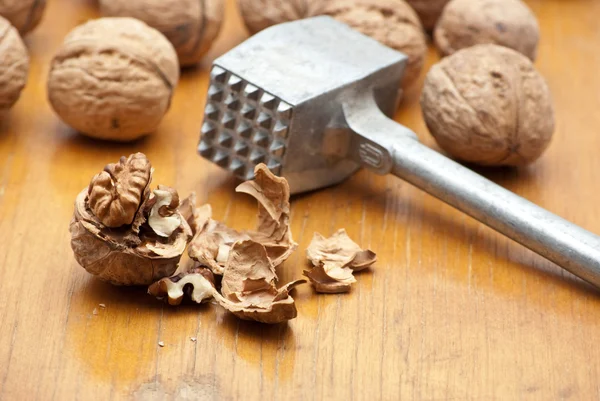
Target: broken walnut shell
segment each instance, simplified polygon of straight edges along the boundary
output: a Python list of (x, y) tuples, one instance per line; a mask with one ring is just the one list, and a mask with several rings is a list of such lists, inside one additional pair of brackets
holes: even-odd
[(0, 15), (9, 21), (18, 31), (20, 35), (24, 35), (34, 29), (40, 22), (44, 13), (46, 4), (46, 0), (0, 0)]
[(446, 5), (435, 29), (434, 34), (435, 44), (443, 56), (450, 55), (461, 49), (480, 44), (495, 44), (511, 48), (523, 54), (533, 61), (536, 59), (538, 42), (540, 36), (538, 23), (536, 17), (526, 4), (520, 0), (452, 0)]
[(161, 33), (141, 21), (131, 18), (102, 18), (89, 21), (73, 29), (67, 36), (52, 60), (48, 76), (47, 89), (49, 102), (57, 114), (65, 123), (83, 134), (94, 138), (118, 141), (131, 141), (155, 131), (170, 107), (172, 95), (179, 79), (179, 63), (173, 46)]
[(550, 144), (554, 129), (554, 112), (550, 90), (543, 77), (539, 74), (530, 60), (519, 52), (499, 45), (485, 44), (461, 50), (435, 64), (427, 75), (420, 100), (426, 125), (440, 147), (456, 159), (477, 164), (494, 166), (505, 165), (519, 166), (528, 164), (538, 159)]
[(349, 237), (345, 229), (341, 229), (328, 238), (315, 231), (313, 238), (306, 251), (307, 258), (314, 265), (312, 269), (304, 271), (304, 275), (309, 278), (316, 291), (326, 293), (337, 293), (350, 291), (351, 285), (356, 282), (352, 272), (364, 270), (374, 264), (377, 259), (376, 254), (370, 250), (364, 250)]
[(177, 53), (181, 66), (188, 66), (198, 63), (208, 51), (221, 30), (224, 14), (224, 0), (100, 0), (100, 9), (103, 16), (108, 17), (131, 17), (142, 21), (161, 32), (173, 45)]
[(28, 79), (29, 63), (29, 55), (24, 43), (16, 29), (4, 18), (0, 17), (0, 42), (1, 46), (0, 51), (0, 117), (8, 111), (17, 101), (20, 97), (22, 91), (26, 85)]
[[(110, 205), (119, 204), (117, 200), (97, 202), (94, 210), (90, 204), (90, 196), (98, 193), (92, 184), (79, 193), (75, 201), (74, 213), (70, 223), (71, 245), (76, 260), (85, 270), (103, 280), (116, 285), (148, 285), (164, 277), (171, 276), (176, 270), (181, 257), (193, 235), (191, 228), (177, 208), (172, 213), (178, 217), (180, 224), (168, 238), (155, 232), (148, 223), (146, 208), (150, 195), (149, 190), (151, 175), (150, 169), (150, 178), (146, 181), (145, 174), (138, 174), (133, 180), (138, 181), (127, 202), (119, 202), (127, 207), (113, 207), (112, 212), (104, 213), (105, 210), (111, 210)], [(149, 166), (145, 155), (137, 153), (120, 161), (135, 160), (142, 166)], [(113, 222), (126, 215), (126, 219), (121, 221), (129, 221), (133, 210), (133, 221), (114, 227), (106, 226), (102, 220)], [(125, 171), (127, 163), (108, 164), (104, 171)], [(95, 210), (102, 211), (103, 220), (95, 214)], [(130, 203), (133, 199), (138, 201), (137, 207)], [(127, 182), (120, 182), (117, 186), (126, 186)], [(100, 203), (108, 207), (99, 207)], [(113, 219), (109, 216), (118, 216)], [(127, 209), (127, 213), (122, 212)]]

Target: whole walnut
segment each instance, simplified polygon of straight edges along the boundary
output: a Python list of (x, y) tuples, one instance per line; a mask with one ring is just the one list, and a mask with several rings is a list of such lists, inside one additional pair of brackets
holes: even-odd
[(27, 82), (29, 66), (29, 58), (27, 50), (17, 30), (5, 19), (0, 17), (1, 46), (0, 49), (0, 115), (4, 114), (15, 104)]
[(273, 25), (319, 15), (328, 0), (237, 0), (242, 17), (247, 28), (250, 33), (254, 34)]
[(198, 63), (210, 48), (220, 31), (224, 15), (224, 0), (100, 0), (101, 13), (107, 17), (132, 17), (140, 20), (164, 34), (174, 46), (181, 66), (188, 66)]
[(417, 79), (421, 71), (427, 49), (426, 38), (422, 26), (416, 13), (404, 0), (331, 0), (326, 3), (323, 13), (334, 17), (338, 20), (347, 24), (358, 31), (371, 37), (383, 44), (408, 55), (408, 64), (403, 79), (402, 85), (407, 87)]
[(525, 165), (539, 158), (550, 143), (554, 130), (554, 113), (550, 91), (545, 81), (528, 58), (513, 50), (499, 45), (485, 44), (461, 50), (434, 65), (427, 75), (421, 97), (422, 112), (427, 126), (441, 148), (457, 159), (483, 165)]
[(5, 18), (23, 35), (33, 30), (38, 25), (42, 18), (45, 8), (46, 0), (0, 0), (0, 16)]
[(539, 27), (535, 16), (525, 3), (520, 0), (451, 0), (444, 9), (434, 32), (435, 44), (443, 55), (449, 55), (461, 49), (475, 45), (491, 43), (511, 48), (520, 52), (532, 60), (536, 60), (539, 37)]
[(427, 49), (426, 38), (418, 17), (414, 10), (403, 0), (294, 0), (290, 1), (276, 0), (238, 0), (243, 18), (251, 33), (255, 33), (270, 26), (281, 23), (321, 15), (328, 15), (377, 40), (385, 45), (405, 53), (409, 59), (402, 86), (409, 86), (418, 76), (422, 68)]
[(76, 27), (67, 36), (52, 61), (47, 84), (48, 98), (54, 110), (65, 123), (84, 134), (95, 138), (119, 141), (129, 141), (153, 132), (157, 127), (170, 107), (172, 94), (179, 80), (179, 66), (177, 56), (172, 45), (161, 33), (138, 20), (131, 18), (100, 18)]
[(76, 198), (74, 214), (70, 223), (71, 245), (76, 260), (85, 270), (103, 280), (116, 285), (147, 285), (173, 274), (188, 243), (192, 239), (193, 232), (188, 222), (189, 216), (184, 216), (177, 192), (172, 188), (160, 186), (152, 192), (150, 186), (153, 170), (150, 163), (144, 154), (137, 153), (126, 157), (122, 157), (118, 163), (108, 164), (103, 171), (95, 175), (87, 188), (83, 189)]
[(413, 8), (418, 15), (425, 30), (429, 32), (433, 31), (434, 28), (445, 6), (449, 0), (406, 0)]

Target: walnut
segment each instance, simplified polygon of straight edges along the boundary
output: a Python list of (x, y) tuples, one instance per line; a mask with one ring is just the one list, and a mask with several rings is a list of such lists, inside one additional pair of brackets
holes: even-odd
[(196, 224), (198, 230), (189, 246), (188, 255), (193, 259), (211, 268), (214, 274), (223, 275), (224, 267), (229, 257), (229, 253), (232, 247), (236, 242), (250, 239), (261, 244), (266, 248), (269, 258), (274, 266), (278, 266), (285, 261), (297, 247), (292, 237), (289, 219), (290, 207), (289, 198), (291, 193), (286, 178), (277, 177), (271, 173), (265, 165), (261, 163), (255, 167), (255, 180), (241, 183), (235, 191), (245, 193), (257, 199), (259, 211), (257, 230), (239, 232), (211, 218), (212, 212), (210, 206), (206, 205), (197, 211)]
[(251, 32), (255, 32), (275, 24), (320, 15), (328, 15), (377, 40), (385, 45), (405, 53), (409, 59), (402, 85), (406, 87), (415, 81), (419, 75), (423, 65), (427, 49), (425, 35), (418, 17), (414, 10), (403, 0), (334, 0), (322, 1), (312, 0), (307, 2), (298, 0), (292, 1), (270, 0), (238, 0), (246, 24)]
[(2, 46), (0, 50), (0, 115), (5, 114), (17, 101), (20, 97), (21, 93), (27, 82), (27, 78), (29, 69), (29, 58), (27, 50), (23, 42), (16, 29), (5, 19), (0, 16), (0, 43)]
[(413, 8), (415, 10), (419, 17), (425, 30), (429, 32), (433, 31), (434, 28), (445, 6), (449, 0), (406, 0)]
[(287, 284), (278, 290), (275, 285), (276, 277), (275, 269), (264, 246), (257, 242), (250, 240), (237, 242), (233, 245), (225, 268), (222, 281), (221, 294), (215, 292), (214, 296), (218, 303), (239, 318), (246, 320), (254, 320), (259, 322), (271, 324), (283, 322), (295, 318), (297, 314), (294, 299), (289, 295), (289, 291), (296, 286), (307, 281), (299, 280)]
[(153, 284), (148, 289), (148, 293), (160, 299), (166, 297), (170, 305), (180, 305), (186, 294), (193, 302), (200, 303), (204, 303), (213, 298), (215, 291), (215, 280), (213, 274), (209, 269), (202, 267), (195, 267), (187, 271), (171, 277), (164, 278)]
[(333, 293), (346, 292), (350, 290), (352, 284), (356, 282), (352, 272), (363, 270), (371, 266), (377, 259), (375, 253), (369, 250), (364, 250), (349, 237), (344, 229), (340, 229), (329, 238), (325, 238), (319, 233), (315, 233), (312, 240), (307, 249), (307, 258), (311, 261), (314, 266), (311, 270), (304, 271), (304, 275), (308, 277), (315, 288), (316, 292)]
[(180, 204), (178, 194), (176, 190), (172, 188), (160, 185), (153, 192), (154, 198), (151, 200), (152, 204), (150, 213), (148, 219), (148, 223), (157, 235), (168, 238), (181, 224), (182, 215), (176, 212)]
[(210, 48), (220, 31), (224, 15), (224, 0), (100, 0), (101, 13), (107, 17), (132, 17), (140, 20), (164, 34), (174, 46), (178, 56), (180, 65), (187, 66), (198, 63)]
[(322, 0), (238, 0), (239, 8), (245, 24), (250, 33), (254, 34), (273, 25), (319, 15), (323, 8), (326, 2)]
[(434, 36), (436, 45), (443, 55), (449, 55), (461, 49), (478, 44), (496, 44), (511, 48), (523, 54), (533, 61), (536, 57), (539, 38), (539, 27), (535, 16), (525, 3), (520, 0), (452, 0), (446, 5), (435, 29)]
[(84, 134), (95, 138), (120, 141), (129, 141), (153, 132), (157, 127), (170, 107), (173, 91), (179, 80), (179, 65), (174, 48), (161, 33), (142, 22), (131, 18), (103, 18), (90, 21), (76, 28), (69, 33), (53, 59), (48, 78), (48, 98), (54, 110), (65, 123)]
[(421, 105), (426, 124), (440, 146), (451, 155), (460, 160), (485, 165), (524, 165), (538, 159), (549, 145), (554, 129), (554, 113), (550, 91), (543, 77), (538, 73), (530, 60), (514, 50), (488, 43), (461, 50), (443, 60), (431, 68), (426, 78), (421, 98)]
[[(184, 251), (193, 234), (186, 219), (179, 210), (177, 202), (169, 203), (164, 214), (164, 204), (159, 209), (158, 218), (155, 214), (153, 225), (160, 228), (157, 232), (149, 223), (149, 217), (163, 198), (155, 195), (156, 199), (151, 199), (150, 186), (153, 172), (150, 163), (143, 154), (138, 153), (120, 159), (119, 163), (107, 165), (102, 173), (96, 175), (88, 187), (81, 191), (75, 201), (75, 211), (70, 223), (71, 246), (78, 263), (90, 273), (115, 285), (148, 285), (162, 278), (173, 274)], [(167, 238), (164, 228), (171, 229), (171, 220), (175, 216), (180, 223)], [(159, 190), (171, 194), (173, 200), (172, 190), (159, 186)], [(155, 219), (165, 218), (170, 222), (163, 224)]]
[(0, 0), (0, 16), (5, 18), (23, 35), (33, 30), (38, 25), (42, 18), (46, 4), (46, 0)]

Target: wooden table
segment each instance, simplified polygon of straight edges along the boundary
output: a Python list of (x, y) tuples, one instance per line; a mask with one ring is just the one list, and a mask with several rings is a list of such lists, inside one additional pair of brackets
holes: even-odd
[[(237, 228), (253, 227), (256, 203), (234, 191), (235, 182), (226, 174), (197, 156), (196, 150), (210, 61), (247, 37), (232, 0), (228, 3), (226, 24), (216, 45), (198, 69), (184, 72), (169, 113), (157, 133), (135, 143), (122, 145), (103, 143), (80, 136), (57, 120), (46, 99), (45, 82), (51, 56), (71, 28), (98, 14), (91, 0), (52, 0), (42, 25), (26, 39), (32, 57), (28, 86), (0, 130), (0, 400), (77, 400), (132, 399), (139, 400), (254, 399), (271, 400), (320, 399), (453, 400), (591, 400), (600, 398), (600, 294), (547, 261), (400, 180), (363, 171), (337, 187), (292, 199), (292, 230), (301, 247), (281, 268), (282, 283), (299, 277), (306, 266), (304, 251), (315, 230), (327, 235), (344, 226), (355, 240), (379, 253), (379, 261), (372, 271), (360, 274), (351, 294), (317, 296), (308, 285), (296, 291), (299, 316), (287, 324), (268, 326), (238, 320), (215, 305), (168, 307), (140, 290), (117, 288), (94, 279), (75, 262), (70, 248), (68, 226), (75, 196), (105, 164), (136, 151), (146, 152), (156, 170), (154, 182), (175, 186), (183, 196), (196, 190), (200, 202), (211, 202), (216, 217)], [(542, 38), (537, 66), (551, 86), (557, 113), (557, 128), (552, 145), (540, 161), (522, 170), (499, 169), (481, 171), (499, 184), (592, 231), (600, 233), (598, 176), (600, 169), (600, 31), (597, 20), (600, 2), (593, 0), (533, 0), (528, 2), (540, 19)], [(408, 93), (396, 117), (415, 131), (427, 145), (435, 146), (423, 123), (417, 100), (422, 80)], [(434, 50), (429, 51), (428, 65), (438, 60)]]

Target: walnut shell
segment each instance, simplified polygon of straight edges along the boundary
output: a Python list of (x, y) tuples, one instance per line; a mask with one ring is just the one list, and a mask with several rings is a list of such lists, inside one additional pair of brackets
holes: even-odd
[(499, 45), (487, 44), (463, 49), (448, 57), (432, 67), (426, 78), (421, 98), (421, 105), (425, 121), (431, 133), (442, 148), (457, 159), (483, 165), (524, 165), (538, 159), (549, 145), (554, 129), (554, 113), (550, 91), (543, 77), (538, 73), (530, 60), (514, 50)]
[(315, 16), (320, 14), (326, 2), (322, 0), (238, 0), (239, 8), (244, 22), (249, 32), (254, 34), (273, 25), (305, 18)]
[(425, 30), (429, 32), (433, 31), (434, 28), (445, 6), (449, 0), (406, 0), (417, 13)]
[(29, 58), (27, 50), (23, 42), (16, 29), (5, 19), (0, 16), (0, 114), (3, 114), (15, 104), (20, 97), (20, 95), (27, 82), (29, 67)]
[(383, 44), (407, 55), (409, 60), (402, 82), (402, 86), (407, 87), (417, 79), (422, 69), (427, 49), (426, 37), (418, 17), (414, 10), (403, 0), (331, 0), (326, 5), (323, 13), (329, 15), (359, 31), (377, 40)]
[(0, 0), (0, 16), (5, 18), (23, 35), (33, 30), (38, 25), (42, 18), (45, 8), (46, 0)]
[(78, 26), (69, 33), (52, 61), (47, 83), (49, 100), (54, 110), (65, 123), (84, 134), (95, 138), (119, 141), (129, 141), (153, 132), (157, 127), (170, 107), (172, 94), (179, 80), (179, 66), (176, 53), (172, 45), (161, 33), (138, 20), (131, 18), (100, 18)]
[(539, 27), (535, 16), (525, 3), (520, 0), (452, 0), (446, 5), (435, 29), (434, 36), (436, 45), (443, 55), (449, 55), (461, 49), (475, 45), (491, 43), (511, 48), (520, 52), (532, 60), (536, 59), (539, 36)]
[(102, 15), (108, 17), (132, 17), (140, 20), (164, 34), (174, 46), (181, 66), (188, 66), (198, 63), (207, 52), (220, 32), (224, 15), (224, 0), (100, 0), (100, 7)]

